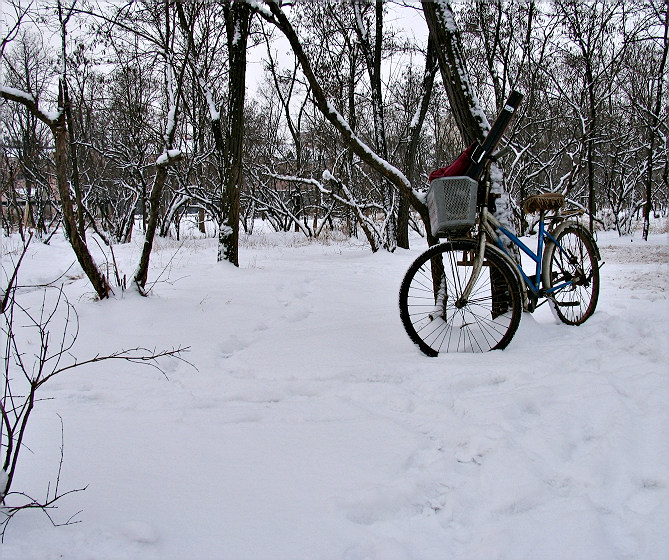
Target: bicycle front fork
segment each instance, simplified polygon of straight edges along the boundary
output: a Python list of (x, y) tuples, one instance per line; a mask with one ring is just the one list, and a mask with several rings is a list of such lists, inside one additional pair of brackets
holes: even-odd
[(485, 255), (486, 239), (486, 234), (484, 228), (480, 228), (478, 243), (478, 249), (474, 257), (472, 264), (472, 272), (466, 285), (461, 295), (454, 304), (457, 309), (461, 309), (468, 304), (471, 293), (478, 278), (482, 268)]

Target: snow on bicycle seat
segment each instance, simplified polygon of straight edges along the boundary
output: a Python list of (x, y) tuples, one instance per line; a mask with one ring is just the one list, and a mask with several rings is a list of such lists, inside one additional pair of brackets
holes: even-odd
[(546, 211), (557, 210), (563, 207), (565, 203), (564, 195), (557, 193), (543, 193), (545, 194), (532, 195), (525, 200), (523, 204), (523, 209), (526, 214), (536, 213), (542, 211)]

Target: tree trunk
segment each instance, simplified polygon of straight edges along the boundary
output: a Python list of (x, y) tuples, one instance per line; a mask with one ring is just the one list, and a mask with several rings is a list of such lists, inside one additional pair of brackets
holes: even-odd
[[(437, 57), (447, 95), (458, 127), (463, 138), (468, 145), (476, 141), (482, 142), (491, 127), (469, 80), (460, 42), (459, 33), (451, 7), (446, 0), (431, 1), (423, 0), (422, 4), (431, 37), (435, 42)], [(498, 169), (491, 169), (492, 192), (499, 197), (496, 206), (495, 217), (514, 234), (516, 230), (513, 220), (510, 197), (504, 190), (501, 173)], [(516, 246), (508, 242), (507, 251), (519, 258)]]
[[(433, 88), (437, 68), (436, 53), (433, 41), (429, 39), (422, 85), (422, 94), (417, 112), (408, 131), (408, 144), (404, 159), (404, 173), (414, 187), (419, 180), (416, 171), (416, 157), (420, 139), (420, 135), (428, 110)], [(397, 238), (399, 247), (409, 249), (409, 219), (410, 205), (406, 197), (402, 196), (399, 201), (398, 214), (398, 233)]]
[(198, 229), (202, 234), (206, 234), (205, 219), (205, 213), (204, 208), (199, 208), (198, 211)]
[(149, 211), (148, 220), (145, 233), (145, 239), (137, 270), (134, 275), (134, 280), (141, 292), (144, 288), (147, 282), (150, 257), (158, 223), (160, 201), (165, 183), (167, 178), (167, 169), (168, 163), (158, 166), (156, 174), (149, 198)]
[(242, 170), (243, 151), (246, 51), (249, 32), (251, 11), (249, 4), (237, 0), (225, 6), (229, 56), (229, 73), (228, 104), (224, 167), (224, 190), (221, 203), (218, 254), (218, 261), (226, 260), (238, 267), (239, 212), (240, 208), (240, 193), (243, 175)]
[(652, 180), (654, 160), (654, 154), (656, 134), (656, 129), (659, 124), (659, 116), (662, 108), (663, 88), (666, 76), (665, 71), (669, 50), (669, 4), (665, 4), (664, 25), (663, 52), (658, 74), (657, 88), (655, 94), (655, 105), (649, 129), (649, 141), (647, 161), (647, 167), (645, 191), (645, 198), (643, 212), (644, 221), (642, 235), (643, 239), (647, 241), (650, 228), (650, 217), (652, 209)]
[[(149, 214), (145, 229), (145, 239), (137, 270), (132, 277), (139, 290), (143, 294), (144, 290), (147, 281), (150, 257), (158, 223), (160, 204), (164, 186), (167, 179), (169, 165), (182, 158), (180, 152), (173, 153), (172, 148), (176, 131), (176, 123), (178, 108), (178, 101), (181, 95), (184, 73), (183, 66), (175, 84), (174, 70), (166, 50), (165, 57), (168, 94), (168, 113), (169, 117), (164, 137), (165, 141), (164, 153), (156, 164), (157, 170), (149, 197)], [(168, 44), (172, 33), (170, 27), (169, 2), (165, 2), (165, 30), (166, 44)]]
[[(459, 34), (451, 7), (446, 0), (431, 2), (423, 0), (422, 3), (431, 38), (434, 40), (443, 81), (456, 122), (462, 136), (468, 145), (476, 141), (483, 143), (484, 137), (489, 130), (490, 126), (470, 82), (467, 72), (460, 42)], [(499, 168), (490, 173), (495, 193), (500, 196), (499, 204), (495, 211), (496, 218), (511, 231), (515, 232), (510, 205), (510, 196), (503, 192), (503, 185)], [(433, 280), (435, 291), (440, 284), (443, 272), (437, 259), (434, 259), (433, 266)], [(519, 261), (520, 257), (517, 247), (510, 242), (505, 244), (508, 252)], [(497, 287), (494, 270), (490, 269), (491, 285)], [(496, 290), (493, 290), (493, 301), (504, 296)]]
[(424, 1), (422, 5), (431, 38), (435, 43), (437, 58), (442, 75), (442, 79), (456, 123), (467, 146), (477, 140), (481, 142), (489, 129), (489, 125), (467, 75), (465, 68), (465, 62), (452, 9), (446, 0)]
[(86, 240), (85, 231), (85, 225), (83, 199), (80, 182), (79, 169), (77, 153), (74, 134), (74, 125), (72, 115), (67, 82), (63, 80), (63, 87), (64, 108), (68, 131), (68, 136), (72, 169), (71, 178), (72, 176), (72, 184), (76, 200), (76, 213), (78, 230), (80, 235), (84, 241)]
[(70, 195), (70, 188), (68, 178), (68, 162), (67, 157), (68, 135), (65, 123), (65, 115), (61, 114), (60, 118), (51, 127), (55, 143), (55, 161), (57, 185), (61, 202), (64, 228), (66, 235), (70, 242), (80, 265), (87, 276), (100, 299), (108, 298), (111, 289), (105, 277), (98, 269), (89, 251), (85, 241), (79, 233), (78, 222), (73, 207), (73, 202)]

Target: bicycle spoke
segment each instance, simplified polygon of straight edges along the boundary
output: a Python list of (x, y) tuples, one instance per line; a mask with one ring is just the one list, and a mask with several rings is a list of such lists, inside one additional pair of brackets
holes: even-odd
[(547, 246), (544, 265), (544, 287), (549, 290), (552, 310), (559, 320), (568, 324), (581, 324), (593, 313), (597, 302), (599, 290), (599, 274), (597, 261), (595, 255), (594, 241), (590, 238), (589, 234), (577, 225), (570, 225), (562, 230), (556, 237), (557, 245), (554, 241)]
[(402, 283), (400, 294), (400, 316), (409, 336), (429, 355), (435, 355), (441, 352), (479, 352), (506, 347), (519, 323), (522, 305), (516, 277), (502, 257), (486, 252), (484, 263), (466, 301), (461, 297), (474, 271), (472, 259), (478, 247), (472, 240), (458, 240), (433, 247), (420, 256), (409, 269)]

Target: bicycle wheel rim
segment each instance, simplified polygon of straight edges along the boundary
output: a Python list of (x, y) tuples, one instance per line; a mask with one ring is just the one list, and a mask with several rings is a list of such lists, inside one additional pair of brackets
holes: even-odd
[[(487, 249), (483, 268), (466, 304), (461, 306), (456, 305), (467, 283), (472, 271), (470, 257), (476, 249), (476, 244), (468, 240), (446, 242), (430, 249), (417, 258), (405, 275), (400, 291), (400, 315), (407, 334), (426, 355), (433, 356), (446, 352), (482, 352), (506, 347), (518, 327), (521, 306), (520, 291), (515, 275), (506, 262), (499, 256)], [(439, 270), (443, 266), (443, 275)]]
[[(579, 325), (586, 321), (594, 312), (597, 304), (599, 291), (599, 268), (595, 250), (586, 234), (577, 228), (567, 228), (561, 232), (557, 239), (559, 246), (552, 242), (548, 248), (549, 252), (548, 266), (545, 271), (544, 283), (550, 293), (550, 305), (553, 312), (562, 323), (573, 325)], [(555, 291), (550, 291), (553, 287), (557, 287)]]

